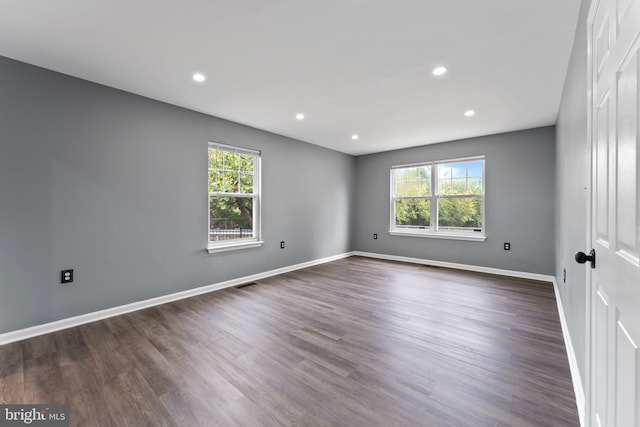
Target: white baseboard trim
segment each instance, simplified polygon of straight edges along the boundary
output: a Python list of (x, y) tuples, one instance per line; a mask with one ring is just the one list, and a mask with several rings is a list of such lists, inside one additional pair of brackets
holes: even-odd
[(582, 383), (578, 367), (574, 349), (567, 325), (562, 302), (560, 296), (557, 282), (554, 276), (552, 283), (553, 283), (563, 336), (567, 353), (576, 401), (577, 408), (581, 426), (585, 426), (585, 418), (586, 404), (583, 384)]
[(0, 334), (0, 345), (7, 344), (81, 325), (131, 312), (183, 299), (238, 285), (321, 264), (353, 256), (354, 252), (349, 252), (276, 269), (269, 271), (196, 288), (128, 304), (81, 315), (18, 330)]
[(352, 254), (356, 256), (360, 256), (381, 259), (396, 261), (419, 264), (431, 266), (449, 268), (477, 272), (506, 276), (529, 279), (550, 282), (554, 280), (553, 276), (534, 273), (500, 269), (488, 267), (455, 263), (417, 258), (365, 252), (356, 251)]

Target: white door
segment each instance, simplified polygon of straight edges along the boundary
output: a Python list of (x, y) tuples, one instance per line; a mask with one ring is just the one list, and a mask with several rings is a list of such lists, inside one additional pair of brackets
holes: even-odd
[(591, 315), (590, 396), (588, 423), (592, 426), (614, 426), (625, 427), (640, 426), (640, 184), (639, 165), (640, 93), (640, 0), (593, 0), (589, 17), (589, 55), (591, 90), (591, 142), (592, 148), (591, 243), (596, 255), (595, 268), (591, 270)]

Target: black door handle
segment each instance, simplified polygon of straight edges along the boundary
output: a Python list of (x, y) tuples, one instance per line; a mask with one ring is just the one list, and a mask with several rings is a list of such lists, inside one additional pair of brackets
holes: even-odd
[(575, 259), (577, 263), (583, 264), (588, 261), (590, 261), (591, 267), (591, 268), (595, 268), (596, 264), (596, 254), (594, 249), (592, 249), (588, 256), (583, 252), (577, 252), (575, 255)]

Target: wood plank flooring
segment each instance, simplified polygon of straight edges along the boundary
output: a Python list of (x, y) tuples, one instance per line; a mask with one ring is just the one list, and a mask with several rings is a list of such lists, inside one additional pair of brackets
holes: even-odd
[(0, 403), (69, 403), (71, 411), (71, 425), (84, 426), (448, 426), (579, 426), (579, 422), (552, 285), (548, 283), (355, 257), (350, 258), (262, 280), (255, 285), (220, 291), (124, 315), (0, 347)]

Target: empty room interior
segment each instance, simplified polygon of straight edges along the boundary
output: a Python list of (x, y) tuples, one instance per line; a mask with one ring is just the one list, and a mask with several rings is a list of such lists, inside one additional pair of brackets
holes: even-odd
[(640, 0), (336, 1), (152, 1), (2, 0), (0, 6), (0, 425), (156, 426), (640, 426), (640, 184), (638, 139), (640, 111)]

